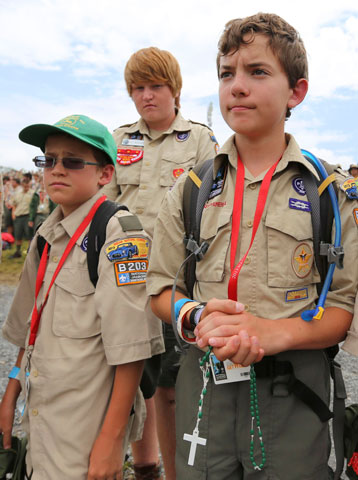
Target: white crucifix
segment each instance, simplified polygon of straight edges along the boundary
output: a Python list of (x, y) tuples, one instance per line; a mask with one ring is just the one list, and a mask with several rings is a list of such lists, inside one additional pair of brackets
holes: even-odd
[(201, 437), (199, 437), (199, 433), (198, 429), (194, 429), (193, 433), (192, 435), (188, 434), (185, 433), (183, 437), (184, 440), (191, 442), (190, 450), (189, 454), (188, 465), (189, 465), (193, 466), (195, 458), (196, 450), (198, 444), (202, 445), (206, 445), (206, 439)]

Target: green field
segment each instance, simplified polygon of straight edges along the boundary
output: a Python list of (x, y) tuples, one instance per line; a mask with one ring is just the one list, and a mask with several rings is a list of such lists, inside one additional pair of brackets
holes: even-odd
[(22, 248), (22, 257), (13, 259), (9, 258), (15, 251), (15, 246), (13, 245), (11, 249), (2, 251), (2, 256), (0, 266), (0, 283), (10, 285), (17, 285), (22, 269), (28, 247), (29, 241), (23, 241)]

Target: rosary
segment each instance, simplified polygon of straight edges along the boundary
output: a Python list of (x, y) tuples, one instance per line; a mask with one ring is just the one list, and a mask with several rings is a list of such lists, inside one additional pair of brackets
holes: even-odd
[[(255, 471), (256, 470), (261, 471), (266, 463), (266, 456), (260, 423), (257, 392), (256, 387), (256, 374), (253, 366), (251, 366), (250, 373), (250, 408), (251, 418), (250, 441), (250, 459)], [(206, 445), (206, 439), (199, 436), (199, 424), (202, 417), (202, 413), (204, 398), (207, 392), (207, 387), (210, 377), (210, 369), (209, 358), (212, 351), (211, 345), (204, 355), (199, 361), (200, 369), (202, 371), (203, 381), (203, 387), (200, 395), (197, 418), (196, 424), (192, 434), (184, 434), (183, 439), (187, 441), (191, 442), (190, 450), (189, 454), (188, 465), (193, 466), (195, 461), (196, 449), (198, 445)], [(262, 459), (260, 465), (255, 461), (254, 454), (255, 423), (256, 423)]]

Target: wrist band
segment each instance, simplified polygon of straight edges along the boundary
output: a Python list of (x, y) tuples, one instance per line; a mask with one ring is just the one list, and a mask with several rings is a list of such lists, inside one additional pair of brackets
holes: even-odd
[(195, 329), (199, 322), (201, 317), (202, 312), (206, 305), (206, 302), (203, 302), (201, 303), (195, 307), (193, 309), (190, 313), (189, 318), (189, 322), (193, 330)]
[(199, 302), (192, 301), (189, 303), (184, 304), (180, 310), (177, 322), (177, 330), (179, 335), (181, 339), (188, 343), (195, 343), (195, 336), (192, 331), (183, 328), (183, 323), (186, 313), (194, 307), (199, 306)]
[(18, 377), (20, 370), (20, 368), (16, 366), (14, 366), (10, 372), (8, 376), (9, 380), (10, 378), (15, 379), (19, 380), (18, 379)]
[(174, 306), (175, 310), (175, 318), (177, 322), (178, 320), (178, 319), (180, 311), (184, 304), (189, 303), (187, 302), (192, 302), (194, 301), (188, 298), (182, 298), (176, 301)]

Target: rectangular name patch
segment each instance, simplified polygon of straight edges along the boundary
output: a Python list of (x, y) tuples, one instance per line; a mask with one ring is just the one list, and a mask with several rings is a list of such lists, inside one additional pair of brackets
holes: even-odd
[(293, 209), (300, 210), (308, 212), (311, 212), (311, 206), (310, 202), (305, 201), (298, 199), (293, 198), (289, 198), (289, 208)]
[(145, 283), (148, 267), (148, 259), (142, 260), (127, 261), (117, 262), (114, 263), (115, 275), (117, 286), (131, 285)]
[(285, 302), (290, 302), (302, 300), (308, 298), (308, 290), (307, 288), (303, 288), (303, 289), (294, 290), (290, 290), (286, 292), (285, 298)]

